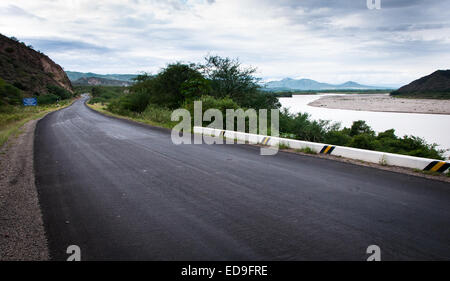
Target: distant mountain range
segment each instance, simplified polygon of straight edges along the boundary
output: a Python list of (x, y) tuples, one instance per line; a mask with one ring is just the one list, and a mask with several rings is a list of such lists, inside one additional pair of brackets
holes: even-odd
[(98, 85), (107, 86), (130, 86), (134, 83), (127, 81), (125, 81), (110, 79), (95, 77), (82, 77), (72, 82), (73, 85), (84, 86), (94, 86)]
[(431, 74), (418, 79), (406, 85), (391, 93), (391, 95), (396, 96), (401, 96), (419, 98), (431, 98), (450, 99), (450, 70), (437, 70)]
[(98, 74), (89, 72), (89, 73), (76, 72), (70, 71), (66, 71), (67, 76), (68, 76), (71, 81), (75, 81), (81, 78), (94, 78), (92, 77), (99, 78), (122, 81), (133, 82), (132, 79), (136, 77), (138, 75), (136, 74)]
[(265, 90), (270, 91), (274, 91), (278, 92), (283, 91), (289, 91), (300, 90), (304, 91), (315, 90), (358, 90), (381, 89), (394, 89), (393, 87), (377, 86), (372, 86), (364, 85), (351, 81), (346, 82), (342, 84), (331, 84), (318, 82), (314, 80), (308, 79), (298, 79), (286, 78), (279, 81), (273, 81), (265, 83)]

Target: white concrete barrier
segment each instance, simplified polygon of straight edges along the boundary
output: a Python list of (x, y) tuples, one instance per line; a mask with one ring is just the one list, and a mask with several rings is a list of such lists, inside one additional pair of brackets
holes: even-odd
[(404, 167), (442, 173), (446, 171), (450, 168), (450, 162), (440, 160), (417, 157), (397, 154), (382, 152), (346, 147), (289, 139), (232, 131), (203, 127), (194, 127), (194, 133), (217, 137), (221, 136), (230, 139), (253, 144), (260, 144), (272, 146), (282, 145), (287, 146), (293, 149), (303, 149), (308, 148), (318, 153), (327, 154), (373, 163)]

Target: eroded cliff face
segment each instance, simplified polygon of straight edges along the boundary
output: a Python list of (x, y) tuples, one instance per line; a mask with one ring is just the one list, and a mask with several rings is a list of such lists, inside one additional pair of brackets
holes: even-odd
[(47, 85), (53, 85), (58, 86), (67, 90), (73, 92), (72, 84), (63, 69), (46, 55), (36, 51), (20, 42), (11, 39), (0, 34), (0, 77), (9, 83), (24, 91), (27, 95), (38, 95), (47, 94)]

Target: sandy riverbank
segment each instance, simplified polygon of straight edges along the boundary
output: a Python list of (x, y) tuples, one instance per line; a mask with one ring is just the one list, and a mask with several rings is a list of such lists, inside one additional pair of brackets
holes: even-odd
[(364, 111), (395, 112), (414, 113), (439, 114), (450, 114), (450, 100), (418, 99), (393, 98), (385, 94), (366, 94), (362, 95), (352, 95), (330, 96), (326, 96), (307, 104), (311, 106), (335, 109), (342, 109)]

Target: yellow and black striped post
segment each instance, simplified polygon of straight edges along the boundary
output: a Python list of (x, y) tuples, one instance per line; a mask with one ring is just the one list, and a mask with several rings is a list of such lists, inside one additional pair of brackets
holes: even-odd
[(424, 171), (439, 172), (441, 173), (448, 169), (450, 167), (450, 163), (448, 163), (444, 161), (433, 161), (423, 169)]
[(323, 154), (331, 154), (331, 153), (335, 148), (335, 146), (330, 145), (326, 145), (321, 149), (320, 153)]
[(264, 137), (262, 141), (261, 140), (261, 144), (266, 145), (267, 145), (268, 141), (269, 143), (270, 137)]

